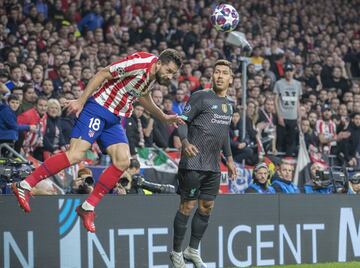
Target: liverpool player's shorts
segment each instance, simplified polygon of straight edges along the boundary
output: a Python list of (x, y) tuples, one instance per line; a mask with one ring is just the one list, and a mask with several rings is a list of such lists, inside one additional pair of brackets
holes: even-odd
[(97, 103), (95, 101), (93, 98), (89, 98), (79, 116), (75, 122), (72, 132), (71, 137), (85, 140), (92, 144), (97, 141), (101, 147), (105, 149), (109, 146), (113, 144), (122, 143), (129, 143), (125, 132), (120, 122), (121, 118), (115, 115)]
[(179, 184), (178, 192), (183, 200), (194, 200), (198, 199), (207, 200), (215, 200), (216, 197), (219, 191), (220, 182), (221, 176), (220, 172), (205, 171), (189, 170), (183, 169), (179, 169), (177, 177)]

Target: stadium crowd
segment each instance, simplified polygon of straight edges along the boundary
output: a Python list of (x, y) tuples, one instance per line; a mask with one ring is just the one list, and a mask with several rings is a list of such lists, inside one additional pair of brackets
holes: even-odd
[[(241, 107), (242, 87), (241, 61), (242, 50), (225, 44), (226, 33), (216, 31), (211, 25), (209, 19), (214, 2), (187, 0), (181, 1), (159, 0), (148, 1), (108, 0), (101, 1), (81, 0), (32, 0), (2, 0), (0, 6), (0, 93), (3, 104), (0, 104), (0, 143), (9, 143), (18, 151), (42, 161), (55, 152), (67, 149), (75, 116), (67, 113), (64, 103), (78, 98), (89, 81), (98, 70), (136, 51), (146, 51), (156, 54), (169, 47), (180, 51), (185, 60), (181, 71), (168, 87), (155, 85), (152, 92), (153, 101), (168, 114), (181, 114), (189, 97), (193, 92), (211, 87), (210, 79), (215, 61), (223, 57), (233, 63), (234, 81), (227, 95), (234, 107), (230, 136), (234, 159), (238, 162), (257, 167), (256, 172), (261, 171), (261, 162), (266, 155), (276, 158), (285, 156), (296, 157), (299, 150), (299, 132), (301, 132), (312, 160), (325, 166), (330, 162), (359, 168), (360, 140), (360, 27), (357, 11), (360, 7), (359, 1), (328, 0), (324, 1), (276, 1), (249, 0), (229, 1), (240, 13), (240, 22), (237, 30), (245, 33), (253, 48), (247, 69), (247, 106)], [(147, 147), (156, 146), (167, 150), (171, 148), (182, 149), (176, 129), (161, 122), (146, 112), (140, 104), (136, 104), (133, 115), (123, 121), (129, 140), (131, 154), (136, 157), (136, 147)], [(299, 107), (292, 103), (291, 117), (279, 108), (279, 96), (284, 77), (299, 86), (298, 97)], [(242, 139), (242, 120), (246, 120), (246, 137)], [(92, 150), (101, 155), (100, 149), (95, 145)], [(246, 118), (242, 118), (242, 111), (246, 108)], [(282, 168), (280, 164), (279, 172), (281, 181)], [(290, 97), (289, 102), (296, 102)]]

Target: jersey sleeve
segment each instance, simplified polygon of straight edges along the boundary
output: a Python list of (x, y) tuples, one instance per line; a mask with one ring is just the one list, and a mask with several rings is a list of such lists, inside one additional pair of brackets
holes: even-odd
[(202, 110), (203, 101), (202, 101), (204, 96), (203, 95), (201, 91), (200, 91), (198, 92), (197, 92), (192, 95), (191, 96), (184, 108), (182, 115), (181, 114), (182, 119), (188, 122), (194, 121), (193, 120)]

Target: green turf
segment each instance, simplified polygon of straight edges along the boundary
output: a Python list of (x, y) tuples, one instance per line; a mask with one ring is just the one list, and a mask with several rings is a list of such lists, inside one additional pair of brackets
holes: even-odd
[(331, 263), (313, 264), (293, 265), (272, 266), (268, 266), (270, 267), (287, 268), (305, 268), (309, 267), (326, 268), (360, 268), (360, 262), (353, 262), (341, 263), (337, 263), (333, 262), (335, 263)]

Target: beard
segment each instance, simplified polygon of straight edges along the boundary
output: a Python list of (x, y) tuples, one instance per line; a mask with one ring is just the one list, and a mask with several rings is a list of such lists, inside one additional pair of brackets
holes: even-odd
[(217, 86), (215, 82), (213, 82), (212, 85), (212, 87), (215, 92), (219, 92), (223, 91), (223, 89)]
[(157, 83), (163, 86), (168, 86), (170, 84), (170, 80), (168, 79), (166, 79), (162, 77), (161, 76), (159, 73), (160, 72), (156, 72), (155, 76)]

